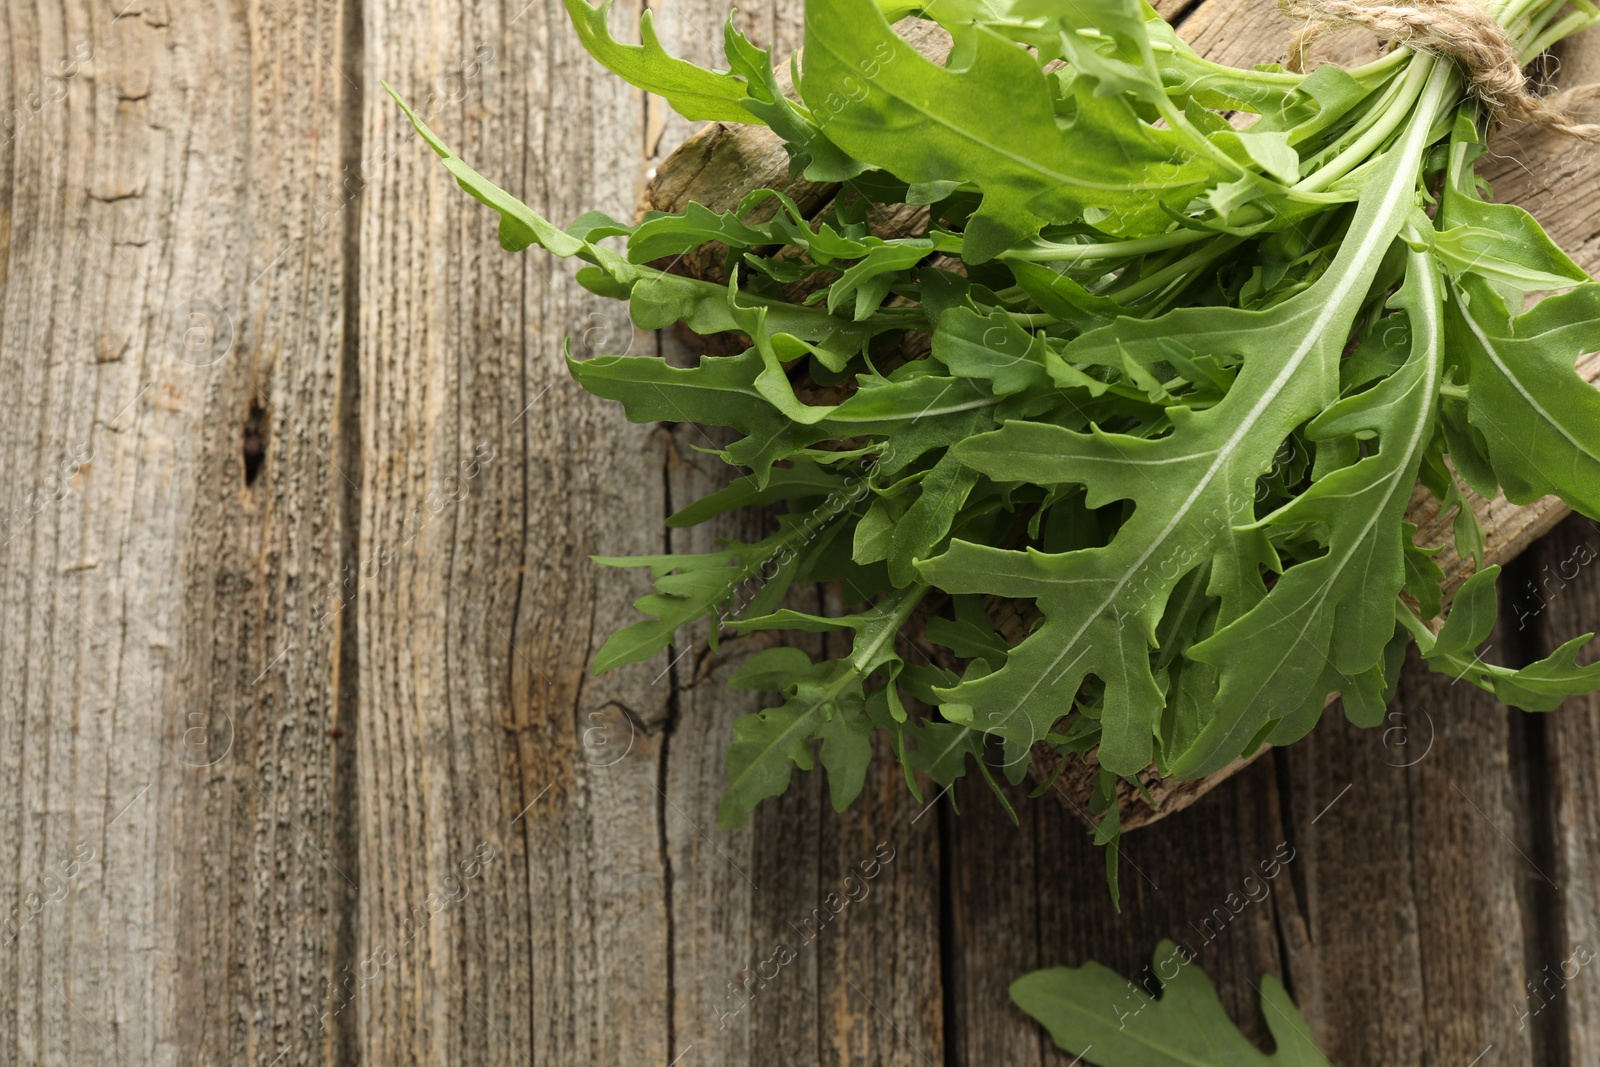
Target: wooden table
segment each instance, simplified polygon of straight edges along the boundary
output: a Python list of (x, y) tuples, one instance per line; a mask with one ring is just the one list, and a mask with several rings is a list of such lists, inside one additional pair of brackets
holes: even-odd
[[(1233, 1011), (1259, 1036), (1252, 984), (1269, 971), (1290, 983), (1324, 1052), (1338, 1065), (1600, 1063), (1600, 970), (1586, 968), (1548, 1001), (1527, 994), (1581, 947), (1600, 952), (1600, 736), (1591, 700), (1544, 718), (1509, 713), (1467, 686), (1410, 670), (1386, 732), (1350, 730), (1335, 714), (1305, 743), (1270, 755), (1190, 809), (1126, 840), (1120, 916), (1077, 817), (1050, 799), (1024, 805), (1014, 828), (979, 783), (925, 807), (886, 769), (849, 814), (834, 815), (815, 776), (732, 834), (714, 828), (729, 722), (756, 702), (720, 688), (749, 647), (691, 648), (595, 681), (586, 661), (643, 591), (637, 575), (592, 567), (586, 556), (690, 548), (735, 528), (665, 534), (661, 517), (724, 477), (693, 426), (638, 427), (570, 383), (560, 352), (682, 351), (574, 285), (569, 264), (499, 252), (491, 219), (456, 189), (376, 85), (391, 80), (471, 162), (559, 221), (596, 206), (622, 216), (688, 126), (589, 62), (555, 3), (17, 1), (6, 8), (0, 129), (0, 524), (0, 864), (0, 1067), (187, 1064), (1068, 1064), (1007, 1000), (1006, 984), (1028, 968), (1098, 959), (1132, 974), (1164, 935), (1190, 943)], [(1600, 527), (1572, 519), (1507, 574), (1514, 599), (1488, 656), (1523, 662), (1600, 619)], [(1500, 195), (1529, 205), (1583, 263), (1600, 267), (1597, 152), (1522, 134), (1487, 166)], [(1233, 62), (1278, 56), (1289, 27), (1261, 0), (1169, 4), (1192, 41)], [(726, 0), (656, 0), (668, 48), (706, 62), (716, 57)], [(737, 17), (781, 53), (799, 43), (800, 0), (765, 0)], [(1600, 40), (1570, 50), (1563, 81), (1600, 76)], [(1286, 848), (1294, 857), (1263, 894), (1245, 879)], [(617, 30), (637, 19), (641, 0), (617, 0)], [(754, 996), (729, 994), (755, 969)]]

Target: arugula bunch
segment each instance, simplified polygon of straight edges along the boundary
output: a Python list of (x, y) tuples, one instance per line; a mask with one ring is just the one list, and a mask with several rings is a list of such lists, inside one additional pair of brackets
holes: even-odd
[[(791, 646), (759, 653), (731, 681), (783, 699), (735, 723), (721, 822), (730, 827), (820, 759), (839, 809), (859, 793), (880, 730), (905, 768), (947, 786), (999, 743), (1008, 775), (1020, 781), (1035, 744), (1100, 764), (1103, 790), (1153, 764), (1165, 775), (1201, 777), (1260, 745), (1304, 736), (1336, 690), (1356, 723), (1379, 723), (1410, 640), (1431, 663), (1533, 711), (1600, 686), (1600, 667), (1577, 667), (1581, 638), (1521, 672), (1487, 665), (1472, 655), (1495, 618), (1494, 568), (1479, 569), (1440, 628), (1443, 573), (1404, 515), (1419, 483), (1455, 516), (1455, 549), (1482, 562), (1483, 538), (1463, 488), (1524, 503), (1548, 494), (1600, 517), (1600, 394), (1574, 371), (1577, 356), (1600, 348), (1600, 289), (1517, 207), (1489, 202), (1473, 170), (1490, 119), (1451, 61), (1401, 46), (1357, 69), (1233, 69), (1201, 59), (1141, 0), (806, 0), (806, 45), (787, 96), (767, 55), (727, 23), (725, 72), (669, 57), (645, 13), (640, 46), (618, 42), (601, 7), (563, 0), (586, 47), (604, 66), (693, 119), (766, 125), (786, 142), (795, 172), (837, 190), (823, 209), (808, 211), (778, 190), (757, 190), (723, 214), (695, 204), (630, 225), (592, 213), (562, 230), (472, 170), (407, 111), (463, 188), (501, 214), (501, 243), (581, 259), (580, 283), (627, 304), (637, 326), (736, 337), (738, 351), (680, 369), (652, 356), (603, 356), (569, 365), (583, 388), (621, 403), (629, 420), (694, 422), (730, 428), (722, 458), (745, 474), (667, 521), (688, 526), (738, 508), (784, 508), (771, 537), (710, 552), (599, 561), (650, 569), (656, 590), (637, 604), (648, 618), (611, 637), (594, 664), (598, 671), (655, 656), (685, 624), (710, 617), (716, 634), (791, 630), (848, 634), (850, 653), (821, 663)], [(1600, 18), (1589, 0), (1495, 0), (1490, 7), (1528, 59)], [(857, 610), (830, 618), (783, 607), (792, 586), (834, 581)], [(893, 25), (908, 15), (938, 21), (955, 41), (947, 64), (925, 59)], [(715, 250), (726, 284), (675, 273), (676, 258)], [(1023, 634), (996, 624), (1006, 600), (1036, 622)], [(917, 222), (894, 233), (874, 221), (894, 212)]]

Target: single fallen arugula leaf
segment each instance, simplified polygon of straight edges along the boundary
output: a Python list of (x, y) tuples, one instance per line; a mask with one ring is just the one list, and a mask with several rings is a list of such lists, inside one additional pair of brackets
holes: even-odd
[[(917, 771), (946, 787), (1002, 743), (1006, 775), (1020, 781), (1036, 743), (1100, 765), (1103, 812), (1119, 775), (1205, 776), (1262, 745), (1303, 737), (1337, 690), (1354, 722), (1379, 723), (1411, 640), (1429, 663), (1533, 711), (1600, 687), (1600, 666), (1578, 666), (1584, 636), (1523, 671), (1484, 665), (1473, 653), (1495, 618), (1494, 570), (1481, 571), (1443, 622), (1442, 572), (1404, 517), (1417, 484), (1454, 509), (1456, 551), (1482, 563), (1483, 538), (1463, 488), (1524, 503), (1552, 493), (1580, 512), (1600, 517), (1600, 394), (1575, 372), (1575, 359), (1600, 347), (1600, 288), (1518, 208), (1490, 203), (1473, 170), (1490, 119), (1450, 60), (1402, 46), (1357, 69), (1232, 69), (1200, 59), (1143, 0), (944, 0), (927, 8), (901, 0), (807, 0), (804, 60), (786, 97), (766, 53), (726, 25), (727, 71), (704, 70), (667, 55), (646, 16), (640, 46), (614, 39), (603, 6), (563, 0), (587, 49), (614, 72), (692, 117), (769, 125), (787, 143), (794, 171), (839, 189), (823, 209), (807, 211), (778, 191), (758, 190), (725, 214), (695, 204), (630, 225), (593, 213), (562, 230), (471, 169), (408, 109), (408, 116), (465, 190), (500, 213), (502, 243), (580, 259), (579, 283), (627, 304), (636, 325), (742, 337), (744, 350), (676, 368), (651, 355), (570, 360), (576, 380), (638, 421), (693, 421), (732, 430), (721, 457), (747, 474), (673, 517), (682, 526), (739, 508), (784, 507), (772, 536), (710, 552), (600, 561), (649, 568), (656, 588), (637, 605), (648, 618), (613, 636), (595, 660), (603, 670), (667, 650), (684, 625), (711, 618), (712, 634), (794, 629), (853, 633), (849, 654), (820, 664), (793, 648), (765, 653), (734, 680), (783, 699), (735, 724), (720, 822), (730, 828), (820, 759), (840, 809), (860, 792), (880, 731), (918, 790)], [(1498, 0), (1489, 7), (1527, 58), (1600, 20), (1600, 9), (1558, 0)], [(834, 619), (783, 610), (790, 587), (834, 581), (855, 610)], [(904, 15), (937, 20), (955, 41), (948, 64), (923, 58), (892, 25)], [(998, 597), (1031, 604), (1039, 620), (1020, 641), (1003, 638), (990, 609)], [(726, 285), (678, 275), (658, 265), (716, 248)], [(927, 223), (908, 237), (873, 232), (877, 212), (925, 206)], [(911, 655), (913, 636), (943, 652)]]
[(1013, 1002), (1047, 1028), (1057, 1046), (1097, 1067), (1328, 1067), (1328, 1063), (1310, 1039), (1306, 1023), (1281, 985), (1271, 975), (1263, 977), (1260, 988), (1262, 1012), (1276, 1049), (1265, 1055), (1243, 1036), (1229, 1018), (1209, 980), (1178, 946), (1162, 941), (1152, 958), (1151, 970), (1161, 977), (1160, 998), (1093, 961), (1078, 968), (1055, 968), (1034, 972), (1015, 980), (1010, 989)]

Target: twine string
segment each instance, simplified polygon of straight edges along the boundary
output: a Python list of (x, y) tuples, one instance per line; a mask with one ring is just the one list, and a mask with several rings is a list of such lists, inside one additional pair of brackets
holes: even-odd
[(1534, 92), (1524, 74), (1515, 40), (1479, 0), (1421, 0), (1407, 4), (1354, 0), (1279, 0), (1284, 14), (1305, 24), (1292, 37), (1287, 66), (1296, 72), (1305, 70), (1311, 45), (1337, 27), (1358, 25), (1390, 41), (1454, 60), (1462, 71), (1471, 93), (1484, 102), (1493, 117), (1502, 124), (1531, 123), (1558, 134), (1600, 143), (1600, 124), (1575, 122), (1568, 110), (1575, 104), (1600, 97), (1600, 84), (1587, 85), (1546, 97)]

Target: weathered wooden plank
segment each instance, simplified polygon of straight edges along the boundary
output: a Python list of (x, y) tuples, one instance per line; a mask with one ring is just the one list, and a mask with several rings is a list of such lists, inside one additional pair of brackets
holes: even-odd
[[(569, 335), (577, 353), (626, 350), (633, 335), (616, 308), (576, 287), (571, 268), (538, 252), (515, 258), (498, 249), (493, 218), (461, 195), (385, 97), (367, 97), (367, 143), (387, 161), (368, 187), (361, 246), (362, 542), (393, 548), (394, 558), (361, 586), (362, 950), (377, 951), (398, 927), (405, 948), (361, 998), (362, 1061), (376, 1063), (669, 1062), (667, 881), (658, 790), (668, 689), (650, 684), (660, 665), (643, 664), (593, 680), (588, 662), (602, 639), (630, 619), (635, 577), (591, 565), (589, 554), (660, 551), (664, 510), (661, 437), (573, 387), (561, 357)], [(640, 191), (645, 111), (638, 96), (586, 57), (559, 4), (418, 6), (369, 4), (366, 65), (411, 93), (444, 86), (430, 119), (477, 167), (556, 220), (596, 208), (626, 216)], [(419, 937), (404, 939), (405, 919), (470, 859), (481, 840), (498, 850), (462, 899), (431, 918)], [(618, 31), (639, 18), (639, 3), (615, 6)]]
[[(1050, 1042), (1045, 1033), (1011, 1005), (1007, 992), (1011, 982), (1024, 973), (1058, 962), (1040, 958), (1040, 893), (1055, 899), (1058, 886), (1041, 887), (1038, 866), (1039, 837), (1042, 832), (1070, 853), (1077, 854), (1066, 838), (1075, 830), (1082, 835), (1082, 823), (1060, 826), (1061, 805), (1029, 801), (1025, 788), (1007, 788), (1007, 796), (1018, 819), (1017, 826), (987, 790), (957, 788), (961, 812), (943, 811), (950, 921), (946, 933), (947, 976), (952, 1012), (946, 1024), (950, 1031), (951, 1066), (969, 1064), (1023, 1064), (1039, 1062)], [(1050, 862), (1052, 872), (1061, 870), (1058, 862)]]
[(911, 796), (889, 746), (879, 739), (866, 789), (849, 811), (837, 817), (827, 808), (819, 852), (819, 897), (800, 918), (801, 923), (835, 915), (814, 938), (819, 956), (820, 1063), (829, 1067), (871, 1063), (895, 1067), (922, 1067), (938, 1058), (944, 1042), (944, 981), (941, 964), (940, 887), (940, 841), (933, 803), (919, 803)]
[[(726, 782), (723, 764), (735, 717), (763, 708), (765, 695), (728, 690), (726, 681), (755, 652), (771, 644), (769, 637), (724, 638), (714, 651), (706, 648), (707, 626), (687, 629), (659, 670), (659, 684), (670, 685), (675, 692), (660, 809), (671, 874), (670, 896), (674, 1050), (708, 1063), (751, 1063), (764, 1054), (796, 1063), (815, 1062), (820, 1024), (816, 1000), (818, 955), (792, 925), (810, 914), (820, 896), (818, 849), (822, 818), (831, 817), (818, 775), (800, 776), (786, 795), (757, 807), (748, 828), (730, 832), (718, 828), (717, 811)], [(667, 481), (670, 502), (675, 508), (726, 484), (729, 472), (719, 459), (695, 449), (710, 447), (713, 439), (699, 428), (682, 424), (669, 430)], [(756, 540), (766, 532), (765, 516), (740, 514), (689, 530), (671, 530), (670, 545), (677, 552), (712, 551), (717, 537)], [(694, 358), (678, 337), (660, 338), (668, 359)], [(796, 594), (797, 608), (816, 610), (815, 590)]]
[[(1552, 1044), (1569, 1064), (1591, 1063), (1600, 1057), (1600, 983), (1596, 982), (1595, 962), (1600, 959), (1600, 787), (1600, 696), (1570, 700), (1537, 725), (1531, 785), (1536, 808), (1548, 819), (1553, 908), (1535, 959), (1530, 960), (1517, 1010), (1527, 1015), (1530, 1024), (1552, 1031)], [(1517, 628), (1538, 636), (1544, 653), (1574, 636), (1595, 630), (1600, 611), (1600, 523), (1574, 516), (1537, 547), (1519, 584), (1506, 592)], [(1586, 649), (1580, 662), (1594, 662), (1594, 653)]]
[[(1424, 739), (1419, 734), (1408, 748), (1401, 733), (1388, 733), (1389, 749), (1375, 733), (1358, 733), (1344, 723), (1336, 707), (1310, 737), (1276, 757), (1288, 770), (1291, 829), (1298, 854), (1295, 905), (1285, 916), (1296, 936), (1288, 945), (1293, 989), (1323, 1051), (1336, 1062), (1360, 1062), (1377, 1054), (1379, 1062), (1419, 1062), (1424, 1036), (1414, 1021), (1422, 1016), (1426, 992), (1419, 950), (1414, 829), (1406, 811), (1407, 779), (1389, 763), (1403, 762)], [(1365, 1010), (1365, 1026), (1351, 1029), (1351, 1020)]]
[(14, 120), (0, 135), (0, 377), (15, 405), (0, 429), (4, 534), (0, 640), (0, 840), (10, 877), (0, 909), (52, 901), (0, 939), (0, 1063), (314, 1062), (325, 1058), (318, 996), (333, 971), (349, 863), (335, 829), (337, 633), (316, 636), (342, 562), (345, 491), (338, 471), (348, 216), (321, 213), (346, 147), (345, 5), (275, 0), (228, 11), (183, 3), (8, 6), (4, 111)]
[(1528, 813), (1518, 784), (1515, 738), (1521, 717), (1473, 687), (1427, 671), (1412, 658), (1384, 729), (1360, 730), (1333, 714), (1306, 740), (1281, 754), (1290, 769), (1292, 834), (1305, 859), (1301, 867), (1303, 944), (1290, 944), (1290, 967), (1305, 1013), (1324, 1052), (1336, 1062), (1466, 1063), (1493, 1046), (1497, 1062), (1534, 1062), (1530, 1034), (1516, 1020), (1526, 939), (1538, 923), (1521, 891), (1543, 876), (1531, 860)]
[[(1134, 976), (1162, 936), (1193, 949), (1246, 1033), (1266, 1038), (1257, 1003), (1260, 973), (1274, 973), (1288, 982), (1323, 1053), (1334, 1063), (1468, 1063), (1492, 1045), (1507, 1062), (1536, 1062), (1531, 1034), (1518, 1031), (1515, 1010), (1527, 939), (1534, 923), (1518, 893), (1538, 874), (1521, 853), (1532, 853), (1509, 735), (1519, 717), (1478, 694), (1412, 666), (1396, 705), (1411, 711), (1382, 731), (1358, 731), (1334, 711), (1310, 738), (1253, 766), (1190, 809), (1124, 840), (1124, 910), (1119, 917), (1095, 893), (1102, 876), (1070, 813), (1039, 810), (1040, 954), (1047, 965), (1096, 959)], [(957, 909), (981, 909), (987, 896), (980, 891)], [(1050, 818), (1065, 841), (1047, 849)], [(990, 864), (1000, 882), (1008, 868), (998, 856)]]
[[(986, 1047), (1024, 1048), (1035, 1031), (1003, 998), (1004, 984), (1028, 967), (1098, 960), (1135, 978), (1163, 936), (1194, 950), (1236, 1020), (1259, 1041), (1266, 1037), (1256, 1000), (1262, 972), (1288, 981), (1321, 1050), (1335, 1063), (1467, 1063), (1491, 1045), (1509, 1062), (1539, 1062), (1532, 1034), (1519, 1031), (1517, 1014), (1527, 941), (1538, 921), (1522, 898), (1538, 874), (1522, 854), (1533, 855), (1509, 734), (1521, 718), (1482, 696), (1412, 667), (1396, 707), (1412, 709), (1382, 731), (1357, 731), (1334, 713), (1307, 741), (1263, 759), (1189, 809), (1123, 840), (1123, 912), (1117, 915), (1106, 899), (1100, 853), (1087, 844), (1078, 815), (1050, 804), (1025, 811), (1038, 828), (1038, 854), (999, 827), (966, 835), (965, 822), (997, 819), (982, 796), (968, 796), (948, 862), (975, 875), (958, 879), (951, 906), (956, 918), (958, 1034), (988, 1033), (988, 1045), (961, 1041), (955, 1063), (984, 1063)], [(1038, 921), (1039, 942), (1018, 944), (1008, 925)], [(1017, 889), (1015, 879), (1030, 865), (1037, 871), (1037, 898)], [(1046, 1063), (1071, 1062), (1051, 1048)]]
[(678, 712), (669, 743), (664, 825), (673, 874), (671, 894), (675, 1054), (691, 1047), (694, 1059), (722, 1065), (756, 1061), (760, 1049), (787, 1062), (809, 1062), (815, 1059), (818, 1029), (816, 1000), (817, 956), (788, 924), (808, 914), (819, 896), (816, 851), (824, 802), (816, 780), (799, 780), (785, 796), (760, 807), (749, 829), (731, 833), (717, 829), (716, 810), (725, 782), (722, 759), (735, 716), (761, 708), (756, 694), (728, 695), (724, 683), (751, 650), (735, 640), (702, 659), (692, 654), (680, 662)]

